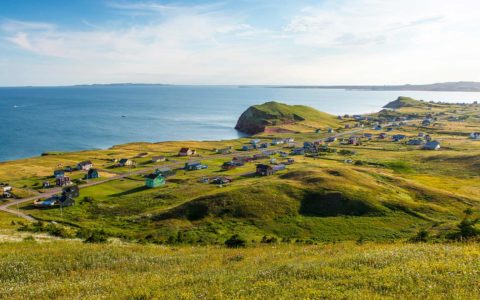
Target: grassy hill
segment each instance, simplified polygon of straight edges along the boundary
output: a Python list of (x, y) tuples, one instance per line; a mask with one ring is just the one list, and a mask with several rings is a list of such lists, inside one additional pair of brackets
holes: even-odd
[(429, 106), (429, 104), (425, 102), (413, 99), (414, 98), (400, 96), (400, 97), (384, 106), (383, 108), (397, 109), (407, 107), (412, 107), (423, 108)]
[(263, 132), (269, 128), (275, 127), (278, 130), (290, 130), (295, 131), (300, 127), (292, 125), (304, 125), (308, 127), (315, 127), (319, 128), (332, 127), (336, 128), (339, 124), (335, 117), (332, 115), (319, 111), (307, 106), (297, 105), (289, 105), (273, 101), (258, 105), (252, 106), (245, 111), (240, 117), (235, 128), (240, 131), (251, 134), (255, 134)]
[[(408, 107), (396, 110), (394, 115), (372, 114), (360, 126), (352, 127), (359, 121), (346, 117), (341, 120), (304, 106), (292, 106), (271, 102), (254, 107), (271, 123), (266, 128), (301, 128), (305, 132), (293, 133), (266, 132), (257, 137), (267, 143), (277, 138), (294, 137), (299, 148), (306, 141), (324, 139), (331, 135), (324, 131), (319, 133), (310, 124), (337, 124), (338, 141), (326, 144), (329, 151), (320, 153), (316, 156), (292, 155), (296, 162), (273, 176), (263, 177), (254, 175), (256, 163), (270, 164), (270, 157), (280, 162), (286, 159), (276, 154), (231, 170), (222, 170), (221, 165), (235, 156), (250, 156), (264, 149), (245, 151), (240, 150), (251, 140), (246, 138), (228, 141), (191, 142), (136, 143), (116, 146), (110, 149), (57, 154), (0, 164), (0, 182), (10, 182), (15, 192), (22, 191), (25, 196), (51, 190), (42, 188), (43, 181), (53, 182), (53, 170), (59, 166), (73, 165), (82, 160), (92, 160), (101, 175), (101, 179), (85, 180), (83, 171), (73, 171), (68, 175), (79, 184), (92, 183), (112, 179), (97, 185), (82, 187), (75, 206), (66, 208), (37, 209), (29, 202), (19, 205), (19, 210), (45, 222), (40, 226), (27, 225), (29, 231), (51, 231), (58, 235), (84, 237), (87, 231), (101, 230), (105, 235), (131, 241), (176, 244), (222, 244), (234, 234), (241, 234), (249, 243), (258, 243), (266, 236), (303, 243), (354, 240), (362, 239), (379, 241), (408, 239), (425, 229), (437, 240), (444, 240), (447, 233), (456, 230), (467, 208), (480, 213), (480, 187), (479, 172), (480, 143), (468, 138), (470, 131), (480, 131), (479, 113), (480, 105), (437, 104), (432, 110), (430, 106)], [(172, 165), (179, 169), (176, 175), (167, 179), (167, 185), (154, 189), (145, 188), (145, 175), (157, 168)], [(180, 169), (189, 158), (175, 156), (181, 147), (196, 148), (198, 155), (191, 160), (199, 160), (208, 165), (208, 169), (189, 172)], [(376, 122), (389, 118), (407, 116), (415, 118), (404, 125), (394, 127), (384, 140), (376, 136), (381, 132), (372, 128)], [(420, 146), (409, 146), (405, 140), (418, 137), (419, 131), (428, 134), (443, 144), (439, 151), (423, 151)], [(234, 180), (229, 184), (221, 186), (202, 182), (204, 178), (213, 178), (217, 176), (226, 176)], [(115, 167), (115, 161), (124, 157), (137, 160), (137, 168)], [(360, 137), (365, 133), (372, 134), (373, 138), (361, 138), (361, 145), (348, 144), (348, 138), (353, 135)], [(431, 126), (425, 127), (420, 123), (426, 114), (433, 114), (437, 120)], [(153, 163), (149, 157), (163, 154), (169, 161)], [(230, 146), (233, 153), (221, 156), (213, 149), (221, 149)], [(276, 145), (268, 148), (290, 153), (288, 145)], [(449, 122), (450, 117), (469, 115), (463, 122)], [(395, 142), (390, 136), (395, 134), (407, 135), (408, 139)], [(403, 98), (398, 101), (412, 106), (422, 102)], [(61, 229), (48, 227), (49, 221), (55, 221)], [(297, 120), (290, 125), (287, 120)]]

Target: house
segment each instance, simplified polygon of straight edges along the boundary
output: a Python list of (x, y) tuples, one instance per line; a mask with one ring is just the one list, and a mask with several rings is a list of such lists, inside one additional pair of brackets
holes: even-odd
[(262, 153), (263, 155), (268, 156), (274, 155), (278, 152), (275, 150), (263, 150)]
[(304, 141), (303, 148), (306, 149), (314, 148), (314, 144), (311, 142), (307, 142), (309, 141), (305, 142)]
[(33, 203), (35, 207), (44, 208), (53, 207), (57, 206), (66, 207), (72, 206), (76, 203), (74, 199), (80, 195), (78, 186), (71, 186), (64, 188), (61, 195), (55, 195), (51, 197), (44, 200), (37, 200)]
[(181, 148), (178, 154), (178, 156), (191, 156), (196, 155), (196, 150), (185, 147), (183, 148)]
[(222, 185), (224, 184), (227, 184), (232, 182), (232, 179), (227, 177), (217, 177), (215, 178), (209, 181), (211, 182), (209, 183)]
[(337, 141), (337, 137), (329, 137), (324, 140), (326, 141), (324, 142), (329, 143)]
[(274, 165), (274, 166), (262, 164), (258, 164), (256, 168), (256, 173), (257, 175), (266, 176), (272, 175), (278, 171), (286, 169), (286, 165), (282, 164)]
[(225, 148), (219, 149), (215, 149), (215, 152), (218, 154), (230, 154), (232, 151), (232, 147), (230, 146)]
[(64, 177), (65, 173), (65, 171), (63, 170), (55, 170), (54, 172), (54, 176), (55, 178)]
[(253, 158), (249, 156), (237, 156), (233, 158), (232, 161), (237, 164), (241, 163), (242, 165), (249, 162), (253, 161)]
[(356, 137), (350, 137), (348, 141), (348, 144), (355, 145), (359, 145), (359, 139)]
[(138, 158), (143, 158), (147, 156), (149, 154), (146, 152), (142, 152), (144, 153), (140, 153), (135, 157)]
[(70, 178), (68, 176), (65, 176), (61, 177), (57, 177), (55, 181), (57, 186), (66, 186), (71, 184)]
[(268, 148), (269, 146), (269, 144), (267, 143), (261, 143), (259, 148)]
[(249, 142), (253, 145), (260, 143), (261, 140), (259, 139), (253, 139)]
[(6, 198), (7, 198), (11, 197), (12, 193), (12, 187), (7, 184), (2, 184), (2, 186), (0, 188), (1, 195)]
[(44, 200), (35, 200), (33, 203), (34, 206), (40, 208), (52, 207), (60, 204), (60, 197), (59, 195), (55, 195), (51, 197)]
[(73, 198), (66, 195), (61, 195), (59, 199), (59, 203), (57, 203), (63, 207), (67, 207), (72, 206), (75, 204), (75, 200)]
[(278, 152), (280, 156), (284, 158), (289, 156), (289, 154), (283, 151), (280, 151)]
[(289, 158), (287, 161), (283, 162), (282, 163), (282, 164), (289, 165), (293, 164), (295, 161), (293, 158)]
[(165, 176), (164, 178), (161, 174), (157, 174), (156, 172), (146, 176), (145, 182), (145, 186), (146, 186), (150, 188), (155, 188), (165, 184), (166, 183)]
[(474, 132), (470, 134), (470, 139), (479, 140), (480, 140), (480, 132)]
[(42, 183), (42, 187), (45, 188), (49, 188), (51, 186), (49, 181), (45, 181)]
[(384, 139), (388, 136), (387, 135), (386, 133), (382, 133), (380, 134), (379, 135), (379, 139)]
[(279, 139), (273, 139), (271, 143), (271, 145), (279, 145), (285, 143), (285, 140)]
[(199, 170), (203, 169), (207, 169), (209, 167), (200, 163), (202, 162), (194, 161), (196, 162), (189, 162), (185, 163), (185, 165), (184, 169), (188, 171)]
[(284, 141), (284, 143), (288, 143), (286, 144), (290, 143), (294, 143), (295, 141), (295, 139), (291, 137), (287, 138), (285, 138)]
[(333, 128), (328, 128), (328, 133), (334, 133), (334, 132)]
[(369, 133), (365, 133), (364, 132), (363, 137), (370, 139), (373, 137), (373, 134)]
[(406, 135), (400, 134), (395, 134), (397, 135), (393, 135), (392, 138), (394, 141), (398, 141), (402, 140), (406, 138)]
[(393, 128), (391, 127), (389, 127), (385, 130), (388, 132), (394, 131), (393, 130)]
[(243, 151), (247, 151), (255, 149), (255, 146), (251, 145), (243, 145), (242, 148)]
[(93, 168), (89, 170), (88, 171), (86, 177), (88, 179), (95, 179), (100, 177), (99, 173), (97, 169), (93, 169)]
[(376, 125), (376, 126), (372, 128), (375, 130), (382, 130), (383, 127), (380, 125)]
[(154, 156), (151, 158), (151, 162), (153, 163), (162, 162), (166, 161), (166, 157), (164, 156)]
[(429, 141), (431, 142), (427, 142), (423, 147), (424, 150), (436, 150), (440, 149), (440, 143), (437, 141)]
[(74, 198), (79, 197), (80, 193), (79, 188), (77, 185), (74, 185), (70, 186), (63, 188), (62, 195), (70, 198)]
[(120, 167), (131, 166), (135, 166), (135, 162), (136, 161), (125, 158), (123, 158), (119, 160), (118, 165)]
[(172, 168), (159, 168), (155, 170), (155, 173), (161, 175), (166, 178), (169, 177), (174, 176), (176, 173), (176, 171), (171, 169)]
[(431, 120), (429, 119), (424, 119), (422, 122), (422, 126), (430, 126), (431, 124)]
[(80, 170), (85, 170), (87, 171), (93, 167), (93, 163), (89, 160), (85, 161), (83, 161), (77, 164), (77, 169)]
[(304, 155), (305, 153), (305, 149), (303, 148), (296, 148), (292, 150), (290, 154), (293, 155)]
[(222, 164), (221, 168), (224, 170), (229, 170), (233, 169), (237, 167), (237, 164), (233, 163), (235, 162), (230, 161), (231, 162), (226, 162)]
[(424, 143), (424, 141), (420, 139), (411, 139), (413, 140), (409, 140), (407, 143), (407, 145), (423, 145)]

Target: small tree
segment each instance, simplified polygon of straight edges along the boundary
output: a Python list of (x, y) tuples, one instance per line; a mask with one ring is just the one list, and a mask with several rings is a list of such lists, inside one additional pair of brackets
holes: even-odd
[(225, 241), (225, 245), (229, 248), (238, 248), (245, 247), (246, 245), (246, 240), (242, 238), (237, 234), (233, 235), (229, 238), (229, 239)]
[(427, 242), (429, 238), (429, 234), (427, 230), (423, 229), (422, 229), (416, 234), (417, 235), (410, 240), (413, 242)]
[(459, 228), (461, 237), (464, 238), (471, 238), (480, 235), (480, 231), (475, 227), (476, 222), (477, 224), (478, 219), (474, 220), (468, 218), (464, 218), (457, 226)]

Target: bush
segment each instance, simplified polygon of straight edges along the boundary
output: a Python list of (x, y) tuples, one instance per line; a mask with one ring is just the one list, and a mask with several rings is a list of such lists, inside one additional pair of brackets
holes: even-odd
[(473, 220), (466, 218), (465, 218), (456, 226), (459, 228), (461, 237), (466, 238), (471, 238), (480, 235), (480, 232), (475, 226), (478, 220)]
[(277, 243), (278, 239), (276, 237), (270, 236), (263, 236), (261, 242), (262, 243)]
[(429, 234), (427, 230), (423, 229), (419, 231), (414, 237), (409, 240), (412, 242), (427, 242), (429, 238)]
[(97, 230), (93, 231), (90, 231), (85, 240), (83, 241), (86, 243), (105, 243), (108, 241), (108, 237), (107, 236), (103, 230)]
[(225, 245), (229, 248), (238, 248), (245, 247), (246, 245), (246, 240), (241, 237), (237, 234), (233, 235), (229, 238), (229, 239), (225, 241)]

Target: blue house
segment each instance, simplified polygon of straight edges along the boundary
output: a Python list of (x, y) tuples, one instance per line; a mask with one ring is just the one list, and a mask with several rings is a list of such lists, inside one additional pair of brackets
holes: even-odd
[(243, 151), (248, 151), (254, 149), (255, 147), (251, 145), (244, 145), (242, 148)]
[(63, 177), (65, 176), (65, 172), (62, 170), (55, 170), (54, 173), (54, 177), (57, 178)]
[(186, 162), (185, 165), (184, 169), (188, 171), (197, 170), (206, 169), (209, 167), (205, 165), (204, 165), (200, 162)]
[(303, 148), (296, 148), (292, 150), (291, 153), (293, 155), (304, 155), (305, 153), (305, 149)]
[(86, 177), (88, 179), (95, 179), (100, 177), (99, 173), (97, 169), (90, 169), (87, 174)]

